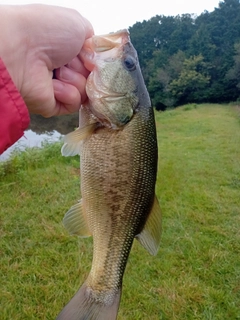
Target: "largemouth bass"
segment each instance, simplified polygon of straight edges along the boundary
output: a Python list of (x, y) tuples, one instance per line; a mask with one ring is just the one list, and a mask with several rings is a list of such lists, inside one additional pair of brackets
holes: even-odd
[(124, 30), (115, 33), (102, 36), (94, 36), (86, 41), (81, 55), (85, 65), (91, 72), (87, 80), (86, 90), (88, 97), (88, 102), (80, 108), (79, 128), (65, 137), (65, 143), (62, 148), (62, 154), (66, 156), (80, 154), (81, 188), (82, 199), (67, 212), (64, 218), (64, 225), (70, 233), (82, 237), (93, 236), (93, 258), (91, 270), (83, 285), (58, 316), (57, 320), (115, 320), (117, 316), (120, 300), (123, 275), (134, 238), (138, 239), (143, 246), (152, 254), (156, 254), (159, 246), (161, 230), (161, 217), (160, 208), (155, 193), (158, 153), (154, 115), (149, 96), (141, 72), (136, 51), (131, 43), (128, 31)]

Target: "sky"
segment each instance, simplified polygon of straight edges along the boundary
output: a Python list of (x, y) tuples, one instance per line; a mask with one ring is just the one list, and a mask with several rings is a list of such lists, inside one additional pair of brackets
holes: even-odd
[(206, 10), (210, 12), (214, 10), (215, 7), (218, 7), (219, 0), (200, 0), (194, 1), (180, 0), (182, 1), (172, 0), (163, 1), (155, 0), (146, 0), (141, 2), (136, 0), (56, 0), (42, 0), (35, 1), (15, 0), (0, 0), (0, 4), (15, 4), (17, 5), (33, 3), (42, 3), (73, 8), (77, 10), (91, 22), (94, 28), (96, 34), (104, 34), (117, 31), (131, 26), (137, 22), (141, 22), (157, 15), (173, 16), (189, 13), (199, 15)]

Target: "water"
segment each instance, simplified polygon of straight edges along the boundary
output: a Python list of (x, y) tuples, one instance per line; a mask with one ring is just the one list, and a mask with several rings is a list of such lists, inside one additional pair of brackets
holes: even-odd
[(78, 113), (75, 114), (57, 117), (45, 118), (39, 115), (30, 115), (31, 120), (29, 128), (25, 131), (24, 136), (8, 149), (0, 156), (0, 161), (7, 160), (12, 152), (16, 149), (23, 150), (27, 147), (41, 147), (42, 142), (45, 141), (54, 142), (59, 141), (60, 138), (66, 134), (74, 130), (78, 125)]

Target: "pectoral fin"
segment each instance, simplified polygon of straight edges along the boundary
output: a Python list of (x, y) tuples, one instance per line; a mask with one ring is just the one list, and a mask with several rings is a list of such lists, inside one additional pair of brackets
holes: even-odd
[(72, 156), (76, 155), (80, 153), (80, 147), (81, 141), (85, 139), (90, 135), (92, 134), (95, 129), (97, 125), (97, 123), (93, 123), (84, 127), (76, 129), (76, 130), (68, 134), (64, 137), (64, 144), (62, 147), (61, 152), (63, 156)]
[(137, 239), (148, 252), (153, 255), (156, 255), (160, 244), (161, 232), (161, 211), (157, 197), (155, 195), (153, 206), (145, 225), (144, 228), (141, 233), (136, 236)]
[(71, 235), (77, 235), (80, 237), (87, 237), (91, 236), (91, 232), (89, 230), (86, 220), (84, 216), (84, 213), (82, 205), (82, 200), (80, 200), (76, 205), (72, 206), (69, 210), (65, 215), (63, 221), (64, 226)]

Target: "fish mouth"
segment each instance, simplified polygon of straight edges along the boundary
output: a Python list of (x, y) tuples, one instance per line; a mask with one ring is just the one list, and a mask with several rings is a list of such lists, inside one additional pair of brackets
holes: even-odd
[(98, 54), (102, 53), (101, 54), (101, 59), (104, 59), (104, 52), (106, 52), (106, 59), (109, 55), (109, 51), (111, 51), (111, 58), (117, 58), (122, 55), (122, 50), (118, 50), (126, 44), (130, 42), (130, 37), (129, 33), (127, 29), (124, 29), (117, 32), (99, 36), (96, 35), (86, 40), (80, 53), (80, 57), (83, 62), (85, 67), (91, 72), (94, 68), (96, 64), (96, 60), (98, 59)]
[(102, 52), (107, 51), (112, 49), (117, 48), (124, 45), (130, 41), (129, 33), (127, 29), (123, 29), (125, 30), (121, 30), (115, 33), (111, 33), (106, 35), (98, 36), (93, 36), (92, 38), (93, 50), (95, 50), (97, 52)]

